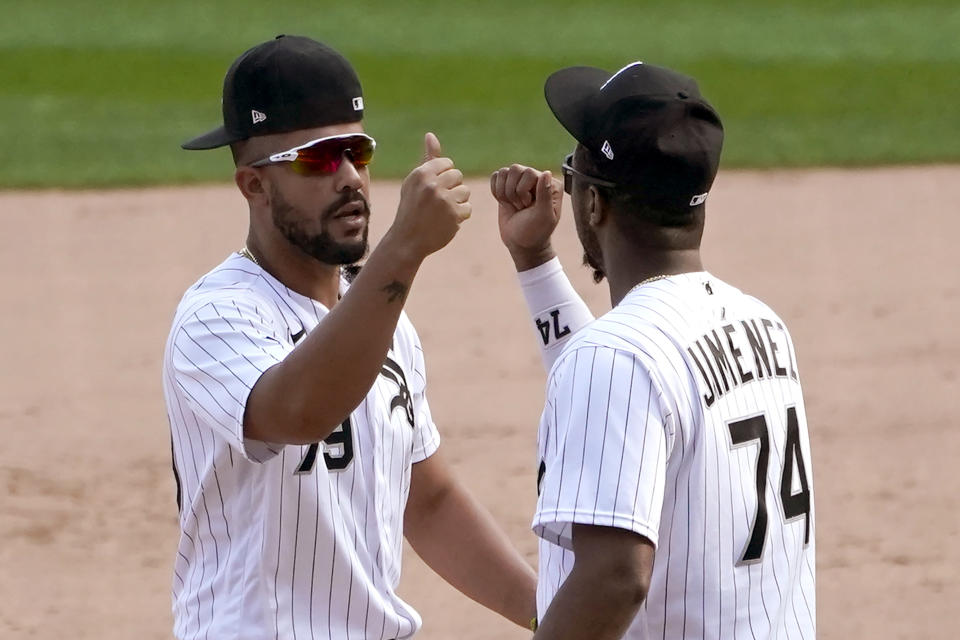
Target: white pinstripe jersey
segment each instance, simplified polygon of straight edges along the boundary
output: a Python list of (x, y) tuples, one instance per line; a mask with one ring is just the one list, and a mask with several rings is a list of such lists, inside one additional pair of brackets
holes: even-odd
[[(247, 396), (262, 372), (292, 352), (298, 339), (316, 327), (328, 310), (321, 304), (291, 291), (250, 261), (235, 253), (186, 292), (177, 310), (165, 352), (163, 380), (172, 437), (174, 469), (178, 477), (181, 535), (175, 562), (173, 589), (174, 633), (179, 638), (251, 639), (386, 639), (411, 637), (422, 624), (418, 613), (395, 594), (401, 569), (403, 515), (409, 489), (411, 465), (433, 454), (440, 442), (425, 396), (425, 369), (419, 340), (409, 320), (402, 314), (382, 372), (362, 402), (333, 434), (318, 445), (276, 445), (244, 439), (242, 423)], [(317, 389), (317, 402), (323, 402), (323, 389)]]
[(540, 472), (534, 529), (541, 538), (538, 613), (542, 616), (573, 566), (571, 523), (618, 527), (638, 532), (657, 546), (648, 596), (625, 639), (807, 639), (815, 637), (815, 553), (812, 473), (806, 419), (792, 340), (783, 322), (764, 304), (704, 272), (669, 277), (634, 289), (611, 311), (572, 335), (549, 373), (546, 404), (539, 429)]

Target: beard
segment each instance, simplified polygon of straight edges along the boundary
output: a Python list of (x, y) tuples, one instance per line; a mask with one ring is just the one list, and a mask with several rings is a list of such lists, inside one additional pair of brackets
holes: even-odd
[(595, 260), (585, 251), (583, 255), (583, 265), (592, 269), (592, 275), (593, 281), (597, 284), (601, 283), (605, 277), (605, 273)]
[(604, 280), (605, 274), (602, 258), (602, 252), (595, 234), (586, 222), (581, 222), (580, 218), (575, 213), (574, 217), (577, 234), (584, 251), (583, 256), (583, 265), (592, 269), (592, 275), (594, 282), (598, 284)]
[(353, 202), (360, 202), (363, 206), (363, 215), (369, 220), (370, 211), (368, 202), (362, 193), (357, 190), (345, 191), (320, 213), (320, 233), (312, 233), (309, 229), (310, 221), (296, 215), (299, 211), (286, 200), (275, 186), (271, 184), (271, 212), (274, 225), (289, 242), (308, 255), (325, 264), (334, 265), (343, 265), (354, 264), (364, 257), (368, 248), (368, 235), (369, 225), (365, 227), (359, 240), (336, 241), (328, 231), (326, 223), (341, 207)]

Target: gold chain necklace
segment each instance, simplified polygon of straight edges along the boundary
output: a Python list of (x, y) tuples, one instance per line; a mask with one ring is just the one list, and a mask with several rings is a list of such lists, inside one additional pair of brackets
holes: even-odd
[(246, 245), (245, 245), (237, 252), (242, 256), (247, 258), (254, 262), (256, 265), (261, 266), (258, 260), (252, 253)]
[(654, 276), (644, 279), (635, 285), (628, 291), (627, 296), (635, 290), (646, 284), (656, 281), (671, 277), (672, 274), (662, 274)]

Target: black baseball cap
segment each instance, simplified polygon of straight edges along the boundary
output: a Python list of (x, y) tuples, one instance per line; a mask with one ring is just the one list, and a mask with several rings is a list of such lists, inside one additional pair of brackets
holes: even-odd
[(224, 79), (222, 104), (223, 126), (183, 143), (182, 148), (190, 150), (213, 149), (255, 136), (286, 132), (301, 129), (361, 121), (363, 114), (363, 100), (360, 82), (350, 63), (340, 54), (328, 46), (307, 37), (281, 35), (246, 51), (230, 67)]
[(668, 69), (635, 61), (613, 74), (598, 68), (577, 66), (563, 69), (549, 76), (545, 84), (546, 101), (556, 117), (575, 139), (589, 150), (601, 175), (624, 190), (638, 193), (648, 203), (672, 210), (681, 210), (704, 203), (717, 172), (723, 139), (723, 128), (718, 114), (701, 95), (694, 79)]

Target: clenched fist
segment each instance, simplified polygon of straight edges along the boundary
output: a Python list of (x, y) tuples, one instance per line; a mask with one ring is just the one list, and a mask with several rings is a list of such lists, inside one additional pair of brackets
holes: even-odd
[(542, 172), (519, 164), (515, 164), (502, 168), (492, 174), (490, 180), (491, 191), (498, 204), (498, 220), (501, 239), (509, 251), (519, 272), (534, 267), (554, 257), (550, 239), (559, 221), (563, 194), (562, 183), (554, 179), (549, 171)]

